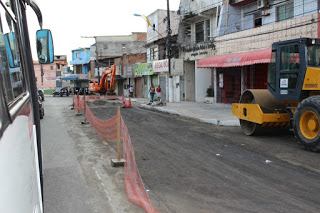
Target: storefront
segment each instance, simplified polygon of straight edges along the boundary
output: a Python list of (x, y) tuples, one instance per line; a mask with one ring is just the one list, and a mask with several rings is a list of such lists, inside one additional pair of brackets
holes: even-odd
[(213, 56), (198, 60), (197, 67), (200, 68), (212, 68), (214, 71), (214, 86), (215, 102), (228, 104), (235, 103), (239, 102), (242, 92), (248, 89), (266, 89), (267, 85), (268, 63), (270, 63), (271, 55), (271, 49), (267, 49), (263, 50), (259, 50), (241, 53), (234, 53), (223, 55)]
[(163, 60), (153, 61), (153, 73), (152, 81), (155, 88), (159, 86), (157, 85), (160, 85), (162, 96), (161, 94), (161, 99), (162, 101), (166, 101), (168, 96), (167, 94), (168, 86), (168, 73), (169, 75), (168, 59)]
[(151, 78), (153, 74), (152, 63), (142, 63), (138, 64), (135, 64), (134, 67), (135, 83), (134, 94), (135, 92), (135, 97), (140, 98), (148, 98), (148, 91), (151, 84)]

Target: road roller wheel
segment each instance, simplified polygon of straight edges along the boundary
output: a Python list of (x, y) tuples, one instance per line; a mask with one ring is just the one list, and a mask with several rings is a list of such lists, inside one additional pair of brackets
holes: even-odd
[(256, 134), (260, 128), (261, 125), (245, 120), (240, 119), (240, 125), (242, 130), (244, 134), (250, 136)]
[(320, 96), (314, 96), (304, 99), (298, 106), (294, 115), (294, 132), (295, 136), (300, 144), (307, 150), (312, 151), (320, 151)]

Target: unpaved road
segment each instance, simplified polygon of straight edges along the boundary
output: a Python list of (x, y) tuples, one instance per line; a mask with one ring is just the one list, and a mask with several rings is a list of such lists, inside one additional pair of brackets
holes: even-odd
[[(138, 108), (135, 106), (130, 109), (121, 109), (123, 118), (129, 130), (135, 152), (136, 160), (143, 181), (149, 191), (151, 201), (157, 211), (164, 212), (289, 212), (319, 212), (320, 206), (320, 154), (305, 151), (299, 148), (293, 137), (285, 132), (270, 132), (264, 135), (256, 137), (247, 137), (242, 134), (240, 128), (220, 127), (182, 118), (176, 116)], [(90, 127), (79, 124), (82, 119), (69, 110), (63, 110), (64, 121), (63, 125), (67, 124), (70, 137), (79, 137), (75, 149), (79, 166), (90, 184), (102, 192), (106, 189), (107, 199), (114, 208), (118, 208), (115, 212), (144, 212), (126, 200), (123, 184), (123, 172), (118, 169), (110, 168), (109, 159), (115, 157), (116, 144), (112, 142), (102, 142)], [(100, 102), (88, 104), (94, 115), (103, 120), (113, 117), (116, 113), (116, 108), (119, 104)], [(100, 180), (91, 175), (93, 166), (99, 174)], [(106, 187), (96, 187), (102, 182)], [(73, 122), (77, 123), (73, 128)], [(116, 201), (122, 197), (122, 201)]]

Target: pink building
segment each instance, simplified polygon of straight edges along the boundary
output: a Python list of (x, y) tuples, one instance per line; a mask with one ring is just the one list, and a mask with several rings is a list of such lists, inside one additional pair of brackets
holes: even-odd
[(59, 82), (61, 81), (56, 81), (57, 78), (62, 75), (62, 68), (66, 66), (68, 66), (67, 60), (67, 56), (65, 55), (62, 55), (58, 56), (54, 56), (54, 62), (51, 64), (42, 64), (43, 74), (42, 78), (41, 75), (41, 65), (37, 62), (39, 61), (34, 61), (34, 68), (36, 80), (37, 88), (40, 89), (53, 89), (57, 87), (62, 87), (58, 85), (62, 84)]

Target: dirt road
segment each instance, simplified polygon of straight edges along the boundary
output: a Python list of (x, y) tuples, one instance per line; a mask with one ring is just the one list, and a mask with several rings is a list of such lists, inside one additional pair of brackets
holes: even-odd
[[(154, 194), (152, 201), (156, 209), (161, 212), (318, 212), (320, 205), (320, 196), (319, 192), (320, 186), (320, 154), (303, 151), (297, 146), (293, 136), (283, 132), (271, 132), (258, 137), (248, 137), (243, 135), (239, 128), (221, 127), (201, 123), (196, 121), (183, 119), (179, 117), (136, 108), (122, 110), (122, 115), (129, 129), (135, 151), (137, 164), (144, 182)], [(110, 104), (92, 103), (90, 106), (94, 114), (101, 119), (108, 119), (116, 113), (116, 105)]]
[[(225, 212), (318, 212), (320, 207), (320, 153), (311, 153), (303, 150), (298, 147), (292, 135), (282, 132), (273, 132), (257, 137), (248, 137), (243, 135), (240, 128), (220, 127), (153, 111), (138, 108), (135, 106), (130, 109), (121, 109), (122, 116), (129, 130), (135, 152), (136, 161), (143, 181), (148, 191), (152, 204), (158, 212), (188, 212), (192, 213)], [(43, 153), (48, 157), (44, 161), (45, 168), (44, 172), (45, 194), (45, 205), (55, 210), (60, 205), (67, 205), (63, 209), (70, 210), (72, 206), (69, 202), (75, 202), (74, 206), (79, 204), (95, 212), (104, 212), (105, 207), (111, 208), (106, 212), (144, 212), (141, 208), (132, 204), (127, 200), (123, 180), (123, 169), (110, 167), (110, 159), (116, 157), (116, 143), (102, 141), (89, 125), (81, 125), (82, 116), (75, 116), (75, 112), (70, 110), (71, 99), (47, 99), (50, 104), (49, 110), (58, 106), (58, 111), (51, 115), (51, 119), (59, 114), (58, 123), (71, 140), (59, 142), (60, 146), (49, 144), (42, 146), (48, 149)], [(94, 115), (104, 121), (114, 116), (120, 103), (98, 101), (89, 105)], [(63, 188), (57, 196), (53, 190), (58, 184), (62, 184), (74, 191), (66, 193), (74, 196), (63, 197)], [(68, 165), (63, 157), (64, 153), (72, 156), (72, 164)], [(60, 163), (54, 163), (56, 156), (55, 152), (60, 152)], [(78, 189), (90, 197), (76, 196)], [(49, 111), (45, 114), (42, 129), (47, 125), (46, 121)], [(73, 147), (72, 152), (64, 149), (63, 142), (69, 147)], [(79, 173), (80, 183), (74, 184), (79, 178), (76, 178)], [(56, 174), (60, 168), (65, 168)], [(99, 204), (96, 208), (95, 203)]]

